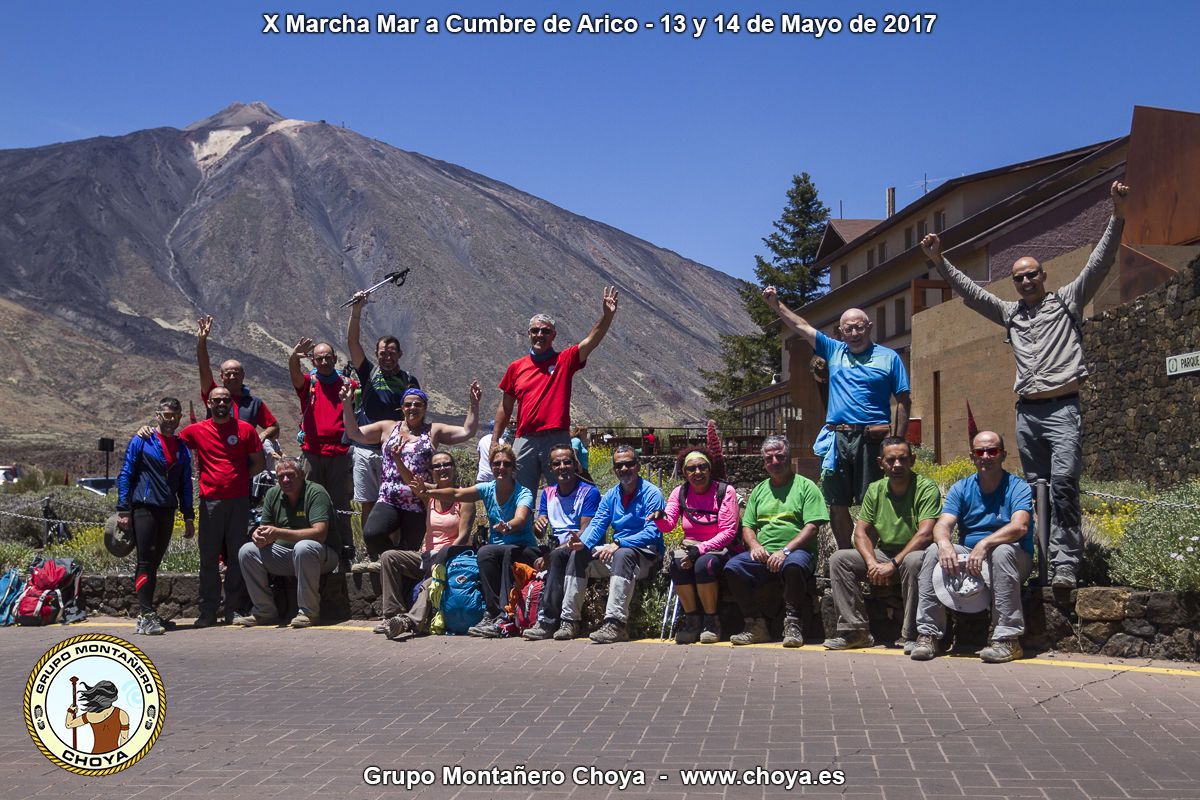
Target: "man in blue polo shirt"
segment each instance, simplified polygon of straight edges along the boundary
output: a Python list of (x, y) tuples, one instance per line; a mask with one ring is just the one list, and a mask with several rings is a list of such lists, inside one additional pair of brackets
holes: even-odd
[[(1027, 482), (1002, 469), (1006, 454), (1003, 440), (996, 432), (980, 431), (972, 441), (972, 459), (978, 472), (955, 483), (947, 493), (941, 516), (934, 526), (934, 543), (927, 548), (919, 580), (917, 619), (918, 640), (910, 655), (915, 660), (930, 660), (935, 654), (938, 642), (945, 630), (945, 608), (937, 597), (934, 580), (935, 567), (940, 564), (943, 573), (953, 578), (963, 569), (969, 575), (982, 580), (984, 564), (988, 566), (993, 632), (991, 645), (979, 653), (983, 662), (1002, 663), (1023, 657), (1019, 639), (1025, 628), (1020, 588), (1032, 569), (1033, 541), (1032, 494)], [(957, 524), (961, 543), (953, 544), (951, 535)]]
[[(853, 525), (848, 506), (860, 503), (869, 485), (884, 476), (878, 462), (881, 441), (890, 434), (905, 438), (911, 405), (907, 375), (899, 355), (893, 350), (874, 343), (871, 338), (872, 323), (861, 309), (853, 308), (842, 313), (838, 328), (843, 341), (834, 340), (822, 333), (779, 301), (775, 287), (769, 286), (762, 291), (763, 300), (776, 311), (785, 326), (808, 341), (816, 355), (827, 361), (829, 374), (828, 404), (825, 429), (833, 436), (832, 446), (836, 464), (822, 482), (822, 490), (829, 509), (831, 527), (839, 549), (850, 548)], [(896, 428), (891, 427), (891, 399), (894, 395), (897, 403)]]

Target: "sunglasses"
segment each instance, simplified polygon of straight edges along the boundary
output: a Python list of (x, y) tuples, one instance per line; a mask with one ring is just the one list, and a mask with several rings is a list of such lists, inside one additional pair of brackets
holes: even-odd
[(627, 469), (636, 469), (638, 466), (638, 462), (634, 461), (613, 462), (614, 469), (620, 470)]
[(421, 402), (407, 402), (402, 405), (402, 408), (409, 409), (424, 408), (425, 404)]
[(783, 462), (788, 460), (788, 455), (783, 453), (764, 453), (763, 458), (766, 463)]
[(846, 333), (861, 333), (866, 331), (868, 326), (865, 324), (851, 324), (841, 326), (841, 330)]
[(974, 448), (972, 452), (977, 457), (994, 456), (1000, 453), (1000, 447), (988, 447), (986, 448)]
[(431, 465), (432, 470), (438, 470), (451, 469), (455, 466), (451, 461), (446, 463), (440, 463)]
[(1013, 273), (1012, 278), (1015, 283), (1019, 284), (1027, 280), (1034, 281), (1038, 276), (1042, 274), (1044, 270), (1041, 268), (1018, 275)]
[(177, 421), (181, 419), (181, 413), (175, 412), (161, 412), (161, 411), (157, 413), (163, 420), (168, 421)]
[(529, 335), (550, 335), (554, 333), (554, 329), (546, 327), (536, 327), (528, 329)]
[(326, 356), (312, 356), (312, 362), (319, 363), (332, 362), (336, 361), (336, 356), (332, 355)]
[(564, 460), (557, 460), (550, 462), (550, 466), (553, 467), (574, 466), (574, 461), (569, 459)]
[(707, 472), (710, 467), (706, 464), (698, 464), (694, 465), (688, 465), (684, 467), (684, 471), (688, 473)]
[(211, 398), (209, 402), (213, 404), (232, 404), (232, 398)]
[(506, 460), (499, 461), (492, 461), (492, 468), (511, 468), (515, 467), (515, 462)]

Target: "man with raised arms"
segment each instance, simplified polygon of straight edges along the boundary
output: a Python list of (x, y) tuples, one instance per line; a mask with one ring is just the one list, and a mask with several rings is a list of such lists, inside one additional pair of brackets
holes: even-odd
[[(806, 320), (780, 303), (774, 286), (763, 289), (762, 297), (776, 312), (785, 326), (805, 339), (828, 364), (829, 384), (826, 430), (833, 434), (833, 446), (836, 462), (833, 471), (822, 481), (822, 490), (828, 507), (832, 531), (839, 549), (851, 548), (852, 522), (848, 507), (860, 502), (868, 486), (883, 476), (878, 464), (881, 440), (891, 433), (903, 439), (907, 431), (911, 403), (909, 383), (903, 363), (896, 352), (871, 340), (872, 323), (861, 309), (853, 308), (842, 313), (838, 327), (843, 341), (835, 340), (818, 331)], [(894, 431), (891, 425), (891, 399), (894, 395), (898, 410)]]
[(528, 329), (530, 352), (509, 365), (499, 385), (503, 394), (495, 416), (493, 431), (499, 436), (504, 433), (516, 405), (517, 419), (516, 437), (513, 445), (517, 458), (516, 481), (536, 494), (541, 476), (545, 474), (548, 484), (556, 481), (549, 467), (550, 448), (559, 442), (569, 441), (570, 405), (573, 375), (584, 367), (590, 354), (601, 342), (610, 326), (617, 307), (618, 291), (612, 286), (604, 289), (601, 317), (583, 341), (560, 352), (553, 349), (556, 332), (555, 321), (548, 314), (538, 314), (530, 319)]
[(942, 277), (962, 296), (965, 305), (1006, 328), (1016, 364), (1016, 436), (1026, 480), (1049, 479), (1052, 516), (1049, 562), (1054, 587), (1070, 589), (1076, 586), (1083, 545), (1079, 493), (1081, 469), (1081, 421), (1079, 386), (1089, 373), (1084, 360), (1080, 325), (1084, 307), (1093, 298), (1116, 258), (1122, 234), (1128, 186), (1115, 180), (1110, 188), (1113, 210), (1105, 231), (1077, 278), (1055, 291), (1045, 290), (1046, 272), (1034, 257), (1022, 257), (1013, 264), (1012, 277), (1021, 298), (1017, 301), (1004, 301), (975, 283), (944, 258), (939, 237), (932, 233), (923, 238), (921, 246)]
[[(220, 364), (221, 385), (228, 390), (234, 402), (231, 415), (261, 429), (259, 433), (260, 440), (277, 439), (279, 432), (279, 424), (263, 400), (252, 394), (244, 382), (245, 372), (241, 363), (233, 359), (228, 359)], [(207, 347), (207, 339), (212, 329), (213, 317), (205, 315), (198, 320), (196, 351), (199, 373), (202, 400), (207, 406), (209, 393), (216, 386)]]

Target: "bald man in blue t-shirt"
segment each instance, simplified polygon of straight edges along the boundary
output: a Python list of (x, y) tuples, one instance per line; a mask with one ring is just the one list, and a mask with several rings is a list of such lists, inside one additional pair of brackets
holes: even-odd
[[(785, 326), (808, 341), (816, 354), (827, 362), (829, 373), (828, 404), (825, 429), (833, 436), (832, 447), (836, 460), (831, 472), (821, 484), (829, 510), (831, 527), (839, 549), (850, 548), (853, 525), (848, 506), (860, 503), (868, 486), (884, 476), (878, 462), (881, 441), (890, 434), (904, 438), (907, 431), (911, 402), (906, 371), (898, 353), (871, 340), (872, 323), (862, 309), (852, 308), (842, 314), (838, 326), (842, 342), (828, 337), (779, 301), (775, 287), (769, 286), (762, 291), (762, 298), (778, 315)], [(896, 425), (891, 427), (891, 399), (894, 395), (897, 403)]]

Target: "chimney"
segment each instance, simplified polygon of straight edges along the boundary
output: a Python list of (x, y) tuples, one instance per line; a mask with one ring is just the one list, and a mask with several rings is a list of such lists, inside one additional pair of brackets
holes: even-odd
[(895, 214), (895, 194), (896, 190), (895, 187), (889, 187), (886, 191), (886, 218), (889, 218)]

